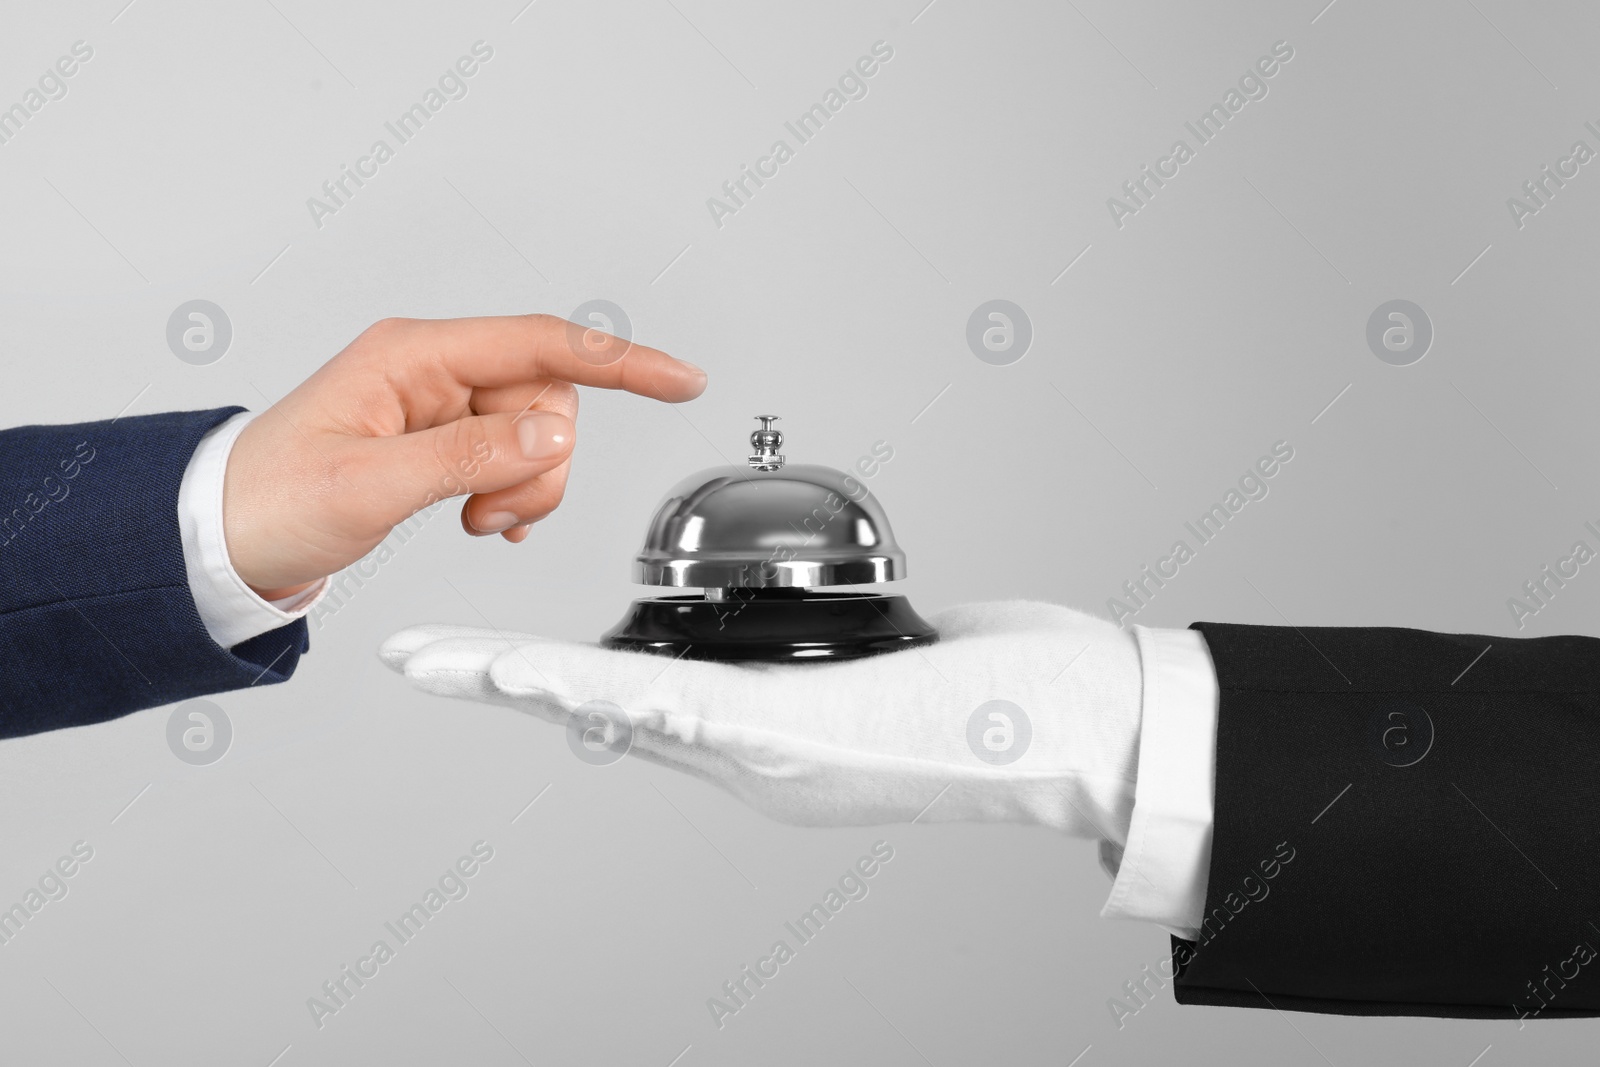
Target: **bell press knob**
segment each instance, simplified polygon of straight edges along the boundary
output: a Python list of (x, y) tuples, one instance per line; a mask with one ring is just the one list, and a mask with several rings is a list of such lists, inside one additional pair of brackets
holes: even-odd
[(762, 427), (750, 435), (751, 448), (755, 450), (748, 458), (748, 466), (759, 471), (774, 471), (783, 468), (787, 458), (778, 452), (783, 443), (783, 432), (774, 429), (772, 424), (780, 420), (778, 416), (762, 415), (755, 417), (762, 423)]

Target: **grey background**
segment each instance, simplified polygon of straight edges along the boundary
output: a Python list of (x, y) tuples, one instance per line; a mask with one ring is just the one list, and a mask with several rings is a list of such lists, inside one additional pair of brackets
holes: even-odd
[[(9, 105), (80, 38), (95, 56), (0, 154), (0, 423), (53, 422), (235, 403), (266, 407), (378, 318), (569, 310), (596, 296), (626, 307), (638, 337), (707, 367), (709, 393), (678, 411), (627, 396), (587, 393), (568, 503), (522, 546), (466, 539), (445, 511), (312, 635), (313, 650), (290, 685), (218, 696), (235, 732), (225, 759), (190, 767), (166, 748), (167, 709), (0, 745), (0, 898), (11, 902), (79, 838), (96, 856), (0, 955), (0, 1060), (90, 1064), (601, 1063), (1144, 1063), (1175, 1056), (1225, 1063), (1541, 1064), (1588, 1050), (1592, 1026), (1336, 1018), (1178, 1007), (1166, 992), (1118, 1030), (1105, 1002), (1168, 946), (1159, 930), (1096, 917), (1108, 887), (1089, 844), (1013, 827), (926, 826), (810, 831), (771, 824), (715, 790), (630, 759), (598, 768), (575, 759), (558, 730), (503, 710), (417, 696), (372, 653), (402, 623), (449, 620), (589, 640), (633, 597), (626, 565), (657, 495), (685, 472), (739, 455), (758, 410), (782, 413), (790, 457), (845, 466), (883, 438), (896, 454), (874, 482), (910, 555), (917, 606), (1026, 595), (1096, 610), (1281, 438), (1296, 458), (1136, 619), (1404, 625), (1496, 635), (1595, 632), (1598, 576), (1589, 567), (1519, 632), (1505, 602), (1600, 518), (1592, 438), (1595, 167), (1590, 165), (1519, 231), (1505, 202), (1600, 118), (1594, 6), (1490, 0), (1077, 4), (819, 0), (779, 7), (708, 0), (418, 4), (112, 0), (7, 7), (0, 33), (0, 103)], [(719, 1032), (704, 1004), (879, 837), (897, 850), (870, 889)], [(304, 1003), (479, 838), (496, 850), (471, 887), (319, 1031)], [(1296, 57), (1145, 209), (1115, 228), (1105, 202), (1281, 39)], [(881, 38), (896, 51), (869, 86), (720, 230), (704, 203)], [(337, 216), (314, 228), (305, 203), (480, 38), (495, 57)], [(1382, 364), (1365, 345), (1367, 315), (1396, 297), (1421, 304), (1436, 329), (1427, 358), (1406, 368)], [(965, 347), (967, 315), (994, 297), (1026, 308), (1036, 336), (1024, 360), (991, 367)], [(210, 367), (179, 362), (164, 342), (168, 314), (197, 297), (227, 309), (233, 347)]]

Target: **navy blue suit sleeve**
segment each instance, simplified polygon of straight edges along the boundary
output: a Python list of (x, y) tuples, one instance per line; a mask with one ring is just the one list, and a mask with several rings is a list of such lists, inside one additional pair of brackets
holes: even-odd
[(188, 584), (177, 512), (178, 493), (185, 469), (203, 434), (242, 409), (169, 413), (63, 426), (28, 426), (0, 431), (0, 738), (104, 721), (142, 709), (201, 695), (286, 680), (309, 645), (303, 619), (226, 649), (212, 641), (197, 611)]

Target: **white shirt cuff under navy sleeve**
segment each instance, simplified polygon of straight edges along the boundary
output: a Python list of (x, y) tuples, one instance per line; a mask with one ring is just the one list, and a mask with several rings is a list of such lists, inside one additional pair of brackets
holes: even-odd
[(1216, 729), (1220, 693), (1215, 671), (1206, 643), (1198, 631), (1133, 627), (1140, 648), (1143, 694), (1140, 741), (1134, 803), (1126, 846), (1119, 853), (1113, 842), (1101, 842), (1101, 863), (1115, 880), (1101, 917), (1138, 919), (1156, 923), (1175, 935), (1193, 940), (1203, 918), (1212, 836)]
[(293, 596), (270, 602), (255, 594), (234, 570), (227, 549), (223, 519), (224, 476), (229, 455), (238, 435), (255, 414), (242, 411), (207, 432), (191, 457), (179, 487), (178, 513), (187, 577), (193, 599), (207, 632), (217, 644), (225, 649), (297, 620), (311, 610), (328, 590), (327, 578)]

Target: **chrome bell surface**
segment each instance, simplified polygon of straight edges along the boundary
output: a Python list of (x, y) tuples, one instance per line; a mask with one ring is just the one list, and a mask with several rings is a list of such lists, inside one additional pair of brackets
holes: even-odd
[(777, 416), (760, 416), (765, 426), (751, 436), (757, 448), (745, 467), (727, 466), (704, 470), (679, 481), (659, 504), (634, 565), (634, 580), (640, 584), (708, 588), (805, 588), (872, 583), (902, 579), (906, 572), (905, 555), (897, 544), (883, 508), (860, 480), (828, 466), (789, 463), (775, 450), (782, 445), (782, 434), (769, 428)]
[(903, 596), (814, 590), (897, 580), (906, 575), (906, 560), (880, 503), (859, 479), (829, 466), (787, 463), (777, 416), (764, 415), (750, 440), (752, 450), (745, 465), (709, 468), (681, 480), (657, 506), (632, 571), (638, 584), (704, 589), (703, 595), (639, 600), (628, 617), (602, 639), (608, 646), (711, 659), (840, 659), (931, 643), (938, 634), (913, 612)]

